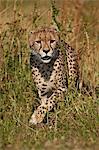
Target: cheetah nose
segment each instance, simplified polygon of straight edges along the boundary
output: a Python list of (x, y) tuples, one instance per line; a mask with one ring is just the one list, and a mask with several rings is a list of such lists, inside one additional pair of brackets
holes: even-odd
[(45, 52), (46, 54), (51, 50), (47, 49), (44, 49), (43, 52)]

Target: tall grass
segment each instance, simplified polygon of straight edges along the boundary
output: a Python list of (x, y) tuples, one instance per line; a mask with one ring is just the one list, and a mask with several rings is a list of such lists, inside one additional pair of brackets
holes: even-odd
[[(1, 31), (0, 32), (0, 149), (20, 150), (45, 149), (98, 149), (99, 127), (98, 105), (99, 103), (99, 59), (99, 39), (98, 35), (99, 31), (98, 17), (99, 17), (98, 9), (99, 1), (82, 1), (78, 0), (74, 1), (62, 0), (61, 2), (57, 0), (56, 2), (50, 1), (46, 2), (46, 7), (42, 6), (46, 1), (38, 1), (38, 3), (31, 1), (27, 3), (24, 1), (13, 1), (11, 2), (7, 1), (6, 7), (4, 1), (0, 1), (2, 6), (0, 15), (1, 17), (0, 27)], [(84, 89), (85, 94), (80, 92), (74, 92), (74, 95), (69, 91), (64, 102), (60, 102), (57, 109), (53, 112), (48, 113), (50, 118), (51, 118), (51, 122), (48, 124), (36, 126), (30, 126), (28, 121), (32, 113), (33, 109), (37, 107), (39, 103), (39, 100), (37, 92), (32, 80), (30, 66), (29, 62), (30, 50), (28, 46), (28, 35), (31, 30), (36, 27), (41, 26), (47, 26), (55, 24), (61, 32), (62, 39), (64, 39), (77, 50), (79, 62), (81, 79), (83, 83), (83, 81), (90, 87), (90, 91), (86, 91), (86, 89)]]

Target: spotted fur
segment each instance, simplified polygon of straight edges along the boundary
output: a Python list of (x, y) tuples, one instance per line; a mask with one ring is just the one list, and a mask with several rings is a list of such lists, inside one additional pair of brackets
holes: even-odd
[[(30, 61), (33, 79), (35, 83), (38, 90), (39, 98), (41, 99), (41, 103), (39, 107), (35, 110), (32, 116), (31, 115), (30, 123), (35, 124), (42, 122), (45, 116), (48, 111), (52, 110), (52, 109), (58, 101), (60, 99), (64, 99), (64, 94), (66, 94), (68, 86), (67, 78), (72, 78), (76, 85), (76, 81), (78, 78), (78, 69), (77, 56), (75, 50), (66, 43), (60, 40), (60, 38), (59, 34), (55, 29), (51, 28), (42, 28), (31, 32), (30, 36), (29, 37), (29, 44), (31, 51)], [(67, 68), (66, 66), (67, 64)]]

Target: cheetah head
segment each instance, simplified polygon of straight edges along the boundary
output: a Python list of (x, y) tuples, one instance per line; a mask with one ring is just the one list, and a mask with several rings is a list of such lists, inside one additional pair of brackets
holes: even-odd
[(55, 58), (58, 52), (57, 47), (59, 39), (58, 33), (55, 29), (51, 28), (42, 28), (36, 31), (32, 31), (29, 37), (29, 45), (32, 51), (32, 54), (39, 58), (43, 63), (48, 63), (54, 58)]

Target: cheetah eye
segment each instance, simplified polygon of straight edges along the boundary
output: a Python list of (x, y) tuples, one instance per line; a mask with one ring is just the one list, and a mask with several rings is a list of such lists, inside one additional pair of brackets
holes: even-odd
[(50, 40), (50, 43), (54, 43), (56, 41), (54, 40)]
[(41, 41), (39, 40), (34, 42), (37, 42), (35, 43), (41, 44)]

